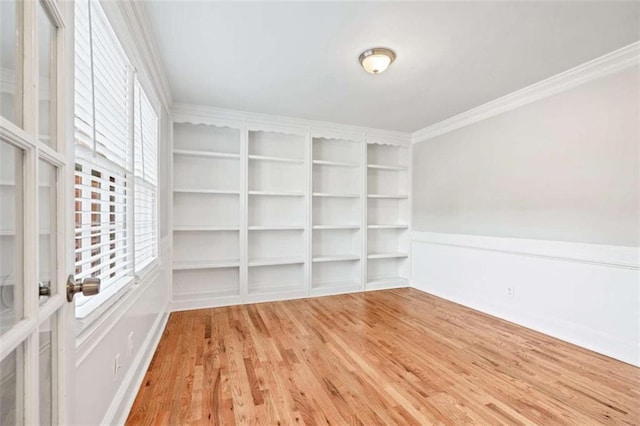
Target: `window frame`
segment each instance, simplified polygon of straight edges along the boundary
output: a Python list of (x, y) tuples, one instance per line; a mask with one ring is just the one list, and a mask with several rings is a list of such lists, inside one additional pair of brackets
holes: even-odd
[[(75, 306), (75, 314), (76, 320), (79, 324), (78, 333), (82, 332), (91, 324), (111, 310), (124, 303), (124, 296), (156, 274), (160, 265), (160, 197), (159, 178), (160, 154), (162, 135), (162, 118), (161, 109), (156, 92), (138, 76), (132, 61), (132, 56), (122, 41), (122, 37), (101, 1), (97, 0), (85, 0), (91, 3), (91, 8), (100, 7), (110, 31), (121, 49), (127, 64), (127, 87), (128, 103), (127, 107), (128, 127), (127, 144), (129, 151), (129, 156), (125, 170), (128, 192), (125, 197), (126, 202), (127, 256), (131, 270), (130, 274), (121, 278), (109, 286), (104, 293), (94, 296), (79, 307)], [(136, 270), (135, 251), (135, 204), (136, 183), (135, 166), (135, 141), (134, 137), (135, 125), (135, 119), (136, 85), (147, 100), (156, 120), (155, 156), (156, 170), (155, 200), (152, 207), (155, 218), (153, 229), (155, 240), (155, 252), (150, 261), (140, 270)], [(95, 104), (95, 90), (91, 101)], [(92, 74), (92, 86), (96, 83)], [(93, 113), (94, 125), (96, 117), (94, 109)], [(74, 100), (74, 118), (76, 112)], [(77, 128), (74, 123), (74, 135)], [(107, 159), (104, 163), (113, 162)], [(91, 20), (91, 13), (87, 18)], [(109, 170), (106, 164), (104, 169)]]
[[(132, 113), (133, 119), (131, 127), (135, 133), (135, 112), (136, 86), (140, 92), (140, 97), (144, 96), (149, 106), (155, 117), (155, 199), (153, 205), (153, 214), (155, 218), (155, 222), (153, 227), (155, 234), (155, 255), (138, 271), (135, 259), (136, 254), (135, 227), (135, 203), (136, 191), (135, 148), (135, 134), (132, 138), (132, 150), (134, 154), (132, 157), (132, 169), (133, 207), (132, 211), (134, 216), (133, 221), (134, 226), (133, 233), (134, 240), (133, 247), (133, 268), (136, 284), (141, 282), (153, 271), (159, 266), (160, 248), (160, 225), (159, 196), (160, 192), (159, 183), (160, 152), (161, 128), (161, 115), (143, 86), (137, 73), (134, 76), (131, 88), (133, 94)], [(141, 137), (143, 133), (143, 121), (140, 117)], [(144, 143), (141, 139), (142, 147), (142, 156), (144, 159)], [(142, 117), (142, 103), (140, 103), (140, 111)], [(141, 181), (146, 182), (143, 176)]]

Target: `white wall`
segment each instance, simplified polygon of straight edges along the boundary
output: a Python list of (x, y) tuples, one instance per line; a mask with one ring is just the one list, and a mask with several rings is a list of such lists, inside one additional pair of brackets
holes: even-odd
[(640, 129), (638, 122), (640, 115), (640, 69), (636, 66), (462, 128), (415, 145), (413, 151), (413, 181), (416, 189), (413, 200), (413, 229), (423, 231), (454, 233), (634, 246), (640, 243), (639, 205), (640, 201)]
[(588, 81), (569, 89), (420, 142), (413, 147), (413, 194), (412, 283), (417, 288), (630, 363), (640, 365), (640, 265), (638, 246), (640, 242), (640, 80), (636, 58), (634, 66)]
[[(76, 402), (83, 401), (75, 405), (74, 422), (79, 425), (116, 424), (124, 422), (142, 379), (160, 338), (168, 317), (168, 307), (170, 270), (165, 266), (170, 265), (168, 238), (164, 238), (162, 244), (162, 256), (161, 265), (157, 271), (125, 297), (122, 304), (99, 321), (104, 321), (91, 336), (82, 336), (77, 349), (76, 372)], [(120, 353), (121, 368), (118, 372), (118, 378), (114, 380), (114, 357)], [(133, 352), (128, 354), (128, 337), (133, 332)]]

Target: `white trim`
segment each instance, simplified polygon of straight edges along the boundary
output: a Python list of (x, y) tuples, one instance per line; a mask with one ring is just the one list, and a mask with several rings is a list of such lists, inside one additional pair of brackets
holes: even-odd
[(458, 129), (550, 96), (560, 93), (585, 83), (625, 69), (640, 63), (640, 41), (638, 41), (573, 68), (499, 98), (434, 124), (412, 133), (411, 137), (412, 143), (419, 143)]
[(365, 291), (373, 291), (393, 289), (402, 288), (406, 288), (410, 286), (408, 280), (401, 278), (397, 280), (376, 280), (374, 279), (368, 282)]
[(609, 245), (569, 242), (484, 236), (425, 232), (411, 232), (411, 241), (439, 245), (479, 250), (498, 252), (509, 254), (542, 258), (572, 262), (587, 263), (602, 266), (636, 270), (640, 270), (640, 247), (613, 246)]
[(53, 21), (52, 23), (57, 29), (65, 28), (65, 23), (63, 15), (59, 5), (57, 1), (53, 0), (41, 0), (42, 5), (49, 17)]
[(170, 312), (184, 311), (191, 310), (211, 308), (239, 305), (243, 304), (241, 295), (205, 297), (207, 296), (197, 295), (192, 299), (182, 299), (178, 293), (177, 300), (173, 300), (170, 304), (169, 308)]
[(188, 122), (194, 124), (209, 124), (223, 127), (240, 128), (245, 124), (250, 130), (273, 131), (301, 135), (311, 133), (312, 137), (320, 137), (340, 139), (361, 141), (364, 137), (368, 143), (409, 146), (411, 134), (400, 132), (318, 121), (234, 110), (207, 106), (184, 104), (175, 104), (172, 109), (172, 114), (174, 123)]
[(107, 425), (113, 424), (124, 425), (137, 395), (164, 331), (169, 317), (166, 305), (157, 316), (140, 349), (133, 360), (131, 365), (123, 379), (121, 384), (113, 398), (100, 424)]

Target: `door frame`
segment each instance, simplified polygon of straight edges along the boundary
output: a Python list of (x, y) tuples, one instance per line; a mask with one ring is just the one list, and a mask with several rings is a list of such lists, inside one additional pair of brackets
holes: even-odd
[[(74, 305), (66, 300), (66, 276), (73, 268), (73, 115), (73, 3), (59, 0), (15, 0), (17, 38), (15, 67), (18, 75), (14, 92), (18, 125), (0, 116), (0, 138), (23, 152), (22, 203), (18, 210), (23, 218), (21, 239), (16, 235), (16, 249), (22, 252), (22, 282), (16, 282), (16, 287), (21, 286), (23, 318), (0, 337), (0, 360), (22, 345), (17, 364), (22, 363), (21, 377), (17, 378), (17, 420), (26, 424), (40, 424), (40, 377), (39, 364), (40, 350), (39, 327), (46, 321), (52, 318), (51, 355), (51, 424), (67, 424), (73, 421), (70, 410), (73, 393), (75, 359), (75, 336)], [(56, 257), (51, 276), (56, 278), (53, 294), (40, 305), (38, 293), (39, 269), (39, 159), (56, 167), (55, 204), (55, 245)], [(52, 113), (49, 128), (56, 141), (56, 148), (51, 148), (39, 140), (39, 64), (38, 7), (43, 8), (56, 31), (51, 47), (50, 80), (50, 109)]]

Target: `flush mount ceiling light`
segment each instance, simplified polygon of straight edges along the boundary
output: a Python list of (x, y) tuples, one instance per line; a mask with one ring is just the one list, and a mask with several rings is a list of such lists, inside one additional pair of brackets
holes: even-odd
[(395, 59), (396, 55), (394, 51), (390, 49), (381, 47), (377, 47), (366, 50), (359, 55), (359, 62), (366, 71), (372, 74), (378, 74), (384, 72)]

